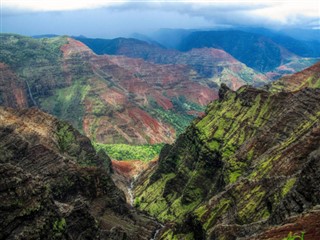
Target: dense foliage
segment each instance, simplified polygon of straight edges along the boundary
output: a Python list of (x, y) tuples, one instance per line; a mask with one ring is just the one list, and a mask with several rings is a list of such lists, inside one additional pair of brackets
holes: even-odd
[(108, 144), (94, 143), (94, 147), (98, 150), (97, 151), (101, 149), (105, 151), (112, 159), (119, 160), (139, 160), (148, 161), (153, 159), (159, 155), (160, 151), (163, 146), (163, 144), (159, 144), (151, 145), (148, 144), (144, 145), (138, 145), (116, 144)]

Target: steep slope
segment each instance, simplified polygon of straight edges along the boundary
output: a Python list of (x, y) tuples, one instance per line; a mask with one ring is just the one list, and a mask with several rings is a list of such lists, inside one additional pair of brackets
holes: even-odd
[[(274, 39), (260, 34), (253, 33), (235, 30), (222, 30), (220, 31), (204, 31), (194, 32), (184, 38), (179, 48), (180, 50), (187, 51), (194, 48), (199, 48), (208, 47), (222, 49), (229, 53), (237, 59), (245, 64), (249, 67), (261, 72), (268, 72), (273, 70), (278, 67), (291, 61), (296, 61), (297, 55), (304, 57), (319, 57), (319, 52), (315, 53), (313, 49), (308, 46), (304, 46), (301, 42), (290, 38), (290, 39), (278, 37)], [(319, 44), (315, 43), (315, 46), (319, 49)], [(299, 51), (294, 51), (298, 49), (299, 47)]]
[(0, 209), (1, 218), (0, 229), (0, 239), (7, 239), (150, 239), (157, 224), (151, 220), (129, 208), (126, 204), (124, 194), (116, 188), (110, 176), (111, 166), (111, 159), (103, 153), (97, 154), (93, 148), (89, 139), (83, 136), (68, 124), (59, 121), (55, 118), (36, 109), (16, 110), (0, 107), (0, 194), (1, 198)]
[[(3, 105), (16, 108), (23, 108), (28, 106), (27, 91), (27, 86), (23, 83), (19, 81), (17, 76), (11, 71), (8, 65), (1, 63), (0, 64), (0, 71), (1, 75), (0, 80), (0, 104)], [(7, 90), (10, 90), (10, 93), (8, 94)]]
[(271, 71), (266, 73), (266, 76), (271, 80), (276, 80), (282, 77), (282, 76), (291, 75), (297, 72), (299, 72), (317, 63), (320, 59), (320, 58), (304, 58), (294, 57), (296, 58), (291, 58), (288, 63), (283, 64), (279, 66), (275, 69)]
[[(188, 239), (253, 239), (253, 235), (262, 234), (255, 239), (266, 239), (268, 234), (282, 238), (288, 235), (293, 222), (300, 223), (291, 230), (299, 231), (308, 230), (306, 239), (312, 236), (316, 239), (320, 237), (320, 233), (311, 229), (310, 226), (320, 229), (320, 224), (318, 220), (309, 226), (310, 221), (317, 218), (319, 211), (315, 207), (320, 204), (319, 180), (320, 160), (320, 88), (301, 88), (296, 91), (268, 91), (244, 86), (235, 93), (222, 84), (219, 94), (220, 99), (213, 102), (207, 107), (206, 116), (193, 122), (172, 146), (168, 145), (162, 149), (158, 165), (151, 175), (142, 176), (135, 190), (136, 203), (139, 208), (148, 212), (168, 225), (161, 231), (162, 239), (179, 239), (184, 237)], [(300, 78), (307, 82), (308, 76), (319, 76), (319, 64), (310, 68), (289, 78), (283, 78), (280, 82), (297, 82)], [(286, 224), (282, 231), (275, 227), (280, 224)]]
[(132, 58), (140, 58), (153, 63), (162, 64), (180, 64), (189, 66), (193, 70), (201, 77), (196, 80), (210, 87), (215, 87), (223, 82), (235, 90), (241, 86), (247, 84), (257, 85), (265, 84), (267, 80), (267, 77), (249, 68), (245, 65), (234, 58), (223, 50), (211, 48), (193, 49), (187, 52), (182, 52), (171, 49), (166, 49), (162, 47), (142, 41), (134, 39), (119, 38), (110, 40), (106, 39), (99, 39), (77, 38), (80, 41), (88, 45), (95, 53), (100, 54), (123, 55)]
[(308, 68), (303, 71), (290, 76), (283, 77), (281, 80), (276, 82), (271, 85), (270, 90), (273, 91), (297, 91), (304, 88), (308, 87), (309, 88), (320, 88), (320, 62), (318, 62), (318, 63), (309, 68)]
[[(176, 134), (181, 132), (195, 116), (202, 113), (205, 105), (212, 100), (217, 98), (217, 90), (201, 84), (196, 80), (203, 78), (184, 65), (160, 65), (146, 62), (140, 59), (132, 59), (121, 56), (98, 56), (82, 43), (67, 37), (44, 39), (36, 39), (15, 35), (1, 34), (1, 51), (0, 62), (4, 63), (15, 76), (5, 73), (5, 68), (1, 68), (1, 81), (7, 84), (0, 88), (2, 99), (17, 99), (16, 89), (22, 87), (23, 106), (36, 106), (62, 119), (70, 121), (76, 128), (82, 131), (93, 140), (104, 143), (131, 143), (138, 144), (172, 142), (175, 138)], [(16, 80), (18, 85), (8, 84), (8, 78)], [(9, 100), (2, 100), (2, 104), (6, 106), (12, 106)], [(15, 102), (15, 106), (22, 106)]]

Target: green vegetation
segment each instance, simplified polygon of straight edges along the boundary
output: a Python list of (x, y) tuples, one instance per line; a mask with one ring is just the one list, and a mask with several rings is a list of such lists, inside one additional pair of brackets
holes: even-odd
[(238, 212), (238, 216), (239, 220), (245, 223), (246, 222), (250, 222), (252, 218), (253, 219), (256, 218), (257, 220), (262, 218), (262, 219), (267, 217), (270, 215), (264, 211), (266, 211), (266, 209), (259, 209), (259, 211), (256, 210), (261, 206), (261, 201), (262, 203), (266, 194), (264, 190), (262, 190), (260, 185), (253, 189), (252, 188), (248, 194), (248, 191), (242, 200), (237, 204), (239, 206), (237, 206), (239, 210)]
[[(160, 179), (154, 183), (149, 185), (149, 179), (148, 180), (142, 184), (144, 185), (137, 186), (136, 194), (138, 191), (139, 193), (140, 206), (139, 208), (143, 210), (147, 211), (151, 214), (149, 215), (155, 216), (160, 219), (165, 220), (166, 218), (161, 214), (167, 210), (168, 210), (167, 202), (165, 198), (163, 198), (162, 194), (163, 194), (165, 187), (168, 181), (169, 181), (176, 176), (173, 173), (171, 174), (162, 175)], [(147, 189), (146, 187), (148, 184), (149, 186)]]
[(301, 232), (301, 235), (295, 234), (294, 234), (291, 232), (290, 232), (287, 237), (282, 239), (283, 240), (304, 240), (304, 236), (305, 232)]
[(173, 126), (177, 133), (177, 135), (181, 134), (186, 128), (194, 118), (193, 116), (189, 115), (183, 115), (170, 110), (165, 110), (161, 108), (155, 108), (150, 111), (150, 112), (153, 117), (161, 119), (170, 124)]
[(62, 234), (65, 230), (66, 226), (66, 222), (65, 218), (61, 218), (61, 219), (56, 220), (53, 225), (53, 230), (55, 234), (54, 236), (58, 238), (62, 236)]
[[(32, 98), (33, 104), (61, 119), (71, 122), (78, 130), (82, 131), (82, 118), (84, 113), (83, 104), (83, 100), (89, 89), (89, 86), (83, 84), (83, 80), (89, 78), (92, 73), (87, 63), (71, 64), (63, 60), (63, 54), (61, 47), (69, 42), (67, 37), (44, 38), (38, 39), (11, 34), (0, 34), (1, 50), (0, 62), (8, 64), (13, 71), (18, 75), (20, 81), (27, 83), (29, 93)], [(66, 76), (65, 67), (71, 74)]]
[(217, 205), (211, 210), (210, 216), (209, 218), (204, 225), (204, 228), (207, 229), (215, 224), (216, 220), (218, 217), (226, 212), (231, 204), (231, 201), (227, 199), (221, 199)]
[(139, 197), (138, 197), (134, 199), (134, 205), (137, 209), (140, 205), (140, 203), (141, 201)]
[(194, 240), (195, 238), (194, 239), (194, 234), (192, 232), (187, 234), (179, 234), (175, 235), (173, 231), (170, 229), (171, 230), (167, 230), (161, 237), (161, 239), (170, 240), (181, 240), (179, 239), (188, 240)]
[(282, 189), (282, 195), (283, 197), (291, 190), (294, 185), (296, 181), (296, 178), (290, 178), (290, 180), (289, 178)]
[(75, 138), (73, 133), (70, 129), (69, 130), (70, 126), (66, 124), (62, 124), (58, 126), (58, 130), (56, 134), (58, 139), (58, 143), (60, 151), (64, 153), (64, 152), (68, 151), (70, 146), (75, 140)]
[[(235, 155), (240, 147), (258, 131), (268, 123), (269, 119), (279, 115), (280, 108), (275, 107), (275, 99), (263, 90), (257, 90), (250, 87), (242, 87), (239, 92), (228, 91), (222, 101), (216, 101), (210, 104), (207, 109), (207, 115), (199, 121), (195, 121), (179, 139), (178, 144), (174, 145), (175, 154), (169, 153), (160, 164), (159, 169), (154, 175), (161, 174), (160, 178), (150, 184), (146, 183), (136, 194), (140, 201), (139, 208), (148, 212), (162, 221), (172, 221), (179, 223), (189, 213), (194, 213), (202, 223), (204, 229), (208, 230), (224, 217), (233, 208), (237, 208), (236, 219), (243, 224), (267, 219), (270, 215), (270, 210), (265, 203), (266, 190), (262, 185), (256, 184), (250, 186), (241, 183), (240, 177), (245, 178), (244, 173), (247, 173), (248, 181), (260, 179), (269, 174), (274, 162), (278, 161), (281, 156), (277, 151), (272, 155), (260, 156), (259, 164), (254, 163), (259, 152), (255, 144), (250, 144), (243, 154)], [(228, 192), (229, 196), (222, 196), (220, 200), (211, 205), (204, 205), (203, 201), (208, 193), (216, 191), (217, 185), (214, 181), (219, 177), (219, 173), (226, 184), (234, 184), (236, 188)], [(290, 191), (294, 184), (295, 180), (291, 179), (283, 184), (283, 189), (271, 198), (278, 201)], [(309, 115), (307, 120), (302, 122), (308, 130), (314, 119)], [(297, 125), (294, 140), (306, 130)], [(281, 143), (291, 142), (291, 133)], [(163, 176), (170, 176), (170, 179), (164, 181)], [(253, 166), (252, 171), (248, 172), (248, 166)], [(171, 232), (167, 232), (167, 236), (174, 237)], [(282, 144), (277, 147), (282, 151)], [(223, 171), (219, 171), (219, 167), (223, 167)]]
[[(67, 43), (67, 38), (63, 37), (51, 38), (35, 39), (33, 38), (10, 34), (0, 34), (1, 49), (0, 62), (3, 62), (9, 65), (15, 69), (18, 69), (22, 71), (22, 69), (28, 67), (33, 70), (40, 64), (49, 64), (51, 67), (59, 62), (62, 53), (60, 50), (61, 46)], [(23, 74), (26, 72), (19, 72)]]
[(148, 144), (144, 145), (138, 145), (116, 144), (110, 144), (94, 143), (94, 148), (98, 151), (101, 149), (105, 151), (112, 159), (119, 160), (139, 160), (148, 161), (153, 159), (158, 156), (164, 144), (158, 144), (152, 145)]
[(192, 121), (195, 117), (194, 116), (187, 113), (189, 111), (194, 111), (203, 112), (205, 108), (204, 107), (188, 101), (186, 99), (184, 96), (180, 96), (172, 99), (171, 100), (174, 106), (174, 110), (166, 110), (164, 109), (160, 106), (153, 100), (149, 100), (151, 107), (152, 108), (144, 109), (149, 112), (151, 116), (155, 117), (157, 119), (161, 119), (165, 122), (173, 126), (176, 131), (178, 135), (184, 132), (186, 128)]
[(192, 110), (201, 112), (204, 111), (205, 107), (199, 105), (195, 103), (191, 102), (188, 101), (185, 96), (180, 96), (172, 99), (171, 100), (176, 111), (183, 114), (187, 112), (188, 111)]
[(320, 88), (320, 78), (318, 78), (318, 79), (314, 77), (310, 77), (307, 81), (309, 87), (314, 88)]
[(71, 86), (59, 89), (57, 89), (53, 92), (52, 96), (45, 98), (41, 101), (41, 108), (46, 111), (64, 120), (71, 122), (78, 130), (82, 130), (82, 122), (84, 113), (84, 109), (83, 102), (85, 97), (88, 93), (90, 89), (90, 85), (83, 85), (80, 79), (74, 82)]

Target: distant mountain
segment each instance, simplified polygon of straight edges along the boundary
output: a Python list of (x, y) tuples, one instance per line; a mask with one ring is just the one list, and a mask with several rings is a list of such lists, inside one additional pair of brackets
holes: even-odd
[(293, 57), (293, 54), (266, 37), (256, 34), (232, 30), (234, 31), (215, 31), (195, 32), (191, 34), (183, 40), (179, 47), (180, 50), (187, 51), (196, 48), (201, 48), (206, 47), (222, 49), (229, 53), (237, 59), (252, 68), (261, 72), (265, 72), (270, 71), (286, 62), (287, 58)]
[(2, 34), (1, 39), (1, 57), (0, 102), (6, 106), (19, 107), (36, 106), (62, 119), (70, 121), (76, 128), (82, 131), (93, 140), (103, 143), (123, 143), (138, 144), (172, 142), (178, 133), (182, 132), (192, 119), (202, 113), (205, 105), (218, 97), (216, 87), (211, 88), (196, 81), (203, 78), (186, 65), (162, 65), (150, 63), (139, 59), (134, 59), (121, 56), (102, 56), (96, 55), (86, 46), (82, 43), (73, 39), (65, 37), (36, 39), (15, 35)]
[(305, 232), (305, 239), (319, 239), (320, 233), (315, 229), (320, 229), (320, 180), (318, 172), (320, 171), (320, 86), (319, 81), (320, 63), (291, 76), (282, 78), (268, 89), (258, 89), (248, 86), (241, 87), (238, 91), (233, 91), (222, 84), (219, 93), (219, 99), (209, 104), (204, 117), (196, 119), (176, 141), (173, 145), (166, 145), (161, 151), (158, 164), (154, 169), (141, 176), (135, 185), (136, 206), (152, 215), (162, 222), (171, 222), (161, 230), (160, 235), (162, 239), (256, 239), (284, 239), (291, 231), (298, 234)]
[(200, 30), (192, 29), (172, 29), (162, 28), (152, 33), (148, 34), (148, 36), (158, 42), (162, 45), (170, 49), (177, 49), (183, 39), (193, 32), (198, 31)]
[(142, 56), (148, 55), (149, 53), (165, 50), (165, 48), (158, 44), (154, 44), (146, 41), (140, 40), (133, 38), (124, 38), (106, 39), (94, 38), (72, 37), (75, 39), (82, 42), (90, 48), (95, 53), (100, 55), (104, 54), (113, 55), (126, 55), (121, 53), (123, 52), (127, 53), (128, 57), (134, 57), (138, 53)]
[[(294, 38), (288, 35), (286, 31), (276, 31), (263, 28), (244, 28), (243, 31), (250, 32), (258, 34), (265, 36), (269, 38), (276, 43), (282, 46), (291, 52), (300, 56), (305, 57), (320, 57), (320, 41), (319, 43), (320, 35), (320, 30), (316, 31), (317, 30), (311, 31), (310, 29), (310, 32), (314, 32), (314, 36), (318, 35), (318, 37), (314, 39), (310, 40), (303, 40)], [(307, 31), (302, 29), (300, 30), (300, 35), (302, 35)], [(298, 33), (298, 29), (296, 30)]]
[(306, 41), (320, 41), (320, 29), (302, 29), (292, 28), (294, 29), (287, 28), (289, 29), (282, 29), (281, 32), (293, 38)]
[(138, 33), (134, 33), (130, 35), (130, 39), (131, 38), (143, 41), (148, 43), (151, 44), (164, 48), (166, 48), (166, 47), (162, 45), (150, 37), (146, 35)]
[[(315, 49), (320, 45), (314, 44), (310, 46), (305, 42), (299, 41), (289, 37), (283, 36), (266, 29), (258, 29), (248, 29), (253, 32), (244, 32), (232, 30), (217, 31), (189, 32), (186, 36), (181, 38), (182, 44), (186, 41), (193, 41), (191, 36), (197, 36), (198, 40), (194, 40), (194, 47), (191, 43), (187, 51), (180, 51), (172, 49), (167, 49), (156, 43), (147, 42), (135, 39), (118, 38), (110, 40), (98, 39), (88, 39), (76, 38), (90, 47), (95, 53), (100, 54), (123, 55), (133, 58), (141, 58), (147, 61), (159, 64), (187, 64), (202, 76), (210, 79), (214, 78), (215, 83), (219, 83), (223, 82), (232, 87), (227, 80), (230, 76), (224, 74), (226, 69), (241, 82), (252, 84), (252, 79), (259, 79), (262, 71), (271, 80), (277, 79), (284, 75), (294, 73), (303, 69), (317, 62), (317, 58), (313, 57), (317, 55)], [(241, 71), (232, 70), (235, 61), (228, 64), (228, 59), (219, 59), (224, 61), (224, 65), (222, 68), (217, 61), (205, 56), (212, 54), (211, 48), (226, 52), (230, 54), (239, 61), (247, 65), (241, 67)], [(215, 44), (211, 41), (217, 41), (219, 37), (223, 45)], [(215, 76), (205, 73), (209, 68), (213, 69), (208, 72), (214, 72)], [(246, 74), (241, 74), (240, 72), (251, 72), (251, 78)], [(208, 34), (218, 35), (218, 38), (214, 37), (212, 40)], [(271, 35), (279, 41), (279, 44), (271, 38)], [(172, 30), (167, 30), (173, 34), (179, 34)], [(238, 43), (234, 45), (234, 37)], [(294, 54), (287, 49), (293, 49)], [(200, 55), (196, 56), (197, 50)], [(250, 69), (249, 65), (256, 70)], [(294, 53), (298, 52), (301, 56)], [(203, 49), (207, 49), (208, 53)]]
[(267, 83), (267, 77), (249, 68), (242, 63), (238, 61), (230, 55), (222, 50), (209, 48), (196, 49), (186, 52), (182, 52), (170, 49), (166, 49), (157, 45), (134, 39), (119, 38), (110, 40), (96, 39), (87, 39), (77, 38), (77, 40), (81, 41), (91, 48), (95, 53), (100, 54), (123, 55), (132, 58), (140, 58), (153, 63), (160, 64), (176, 64), (189, 66), (200, 78), (196, 79), (197, 81), (210, 87), (215, 88), (223, 82), (233, 89), (236, 89), (245, 84), (260, 85)]

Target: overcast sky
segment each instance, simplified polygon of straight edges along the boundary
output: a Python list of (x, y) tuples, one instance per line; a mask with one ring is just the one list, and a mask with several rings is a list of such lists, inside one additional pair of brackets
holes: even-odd
[(120, 36), (126, 36), (134, 32), (144, 33), (153, 31), (159, 28), (213, 28), (219, 26), (246, 26), (279, 28), (320, 28), (320, 0), (304, 0), (294, 1), (282, 0), (228, 1), (178, 1), (133, 1), (115, 0), (111, 1), (105, 0), (1, 0), (1, 32), (8, 32), (28, 35), (53, 34), (84, 35), (90, 37), (104, 37), (108, 38)]

